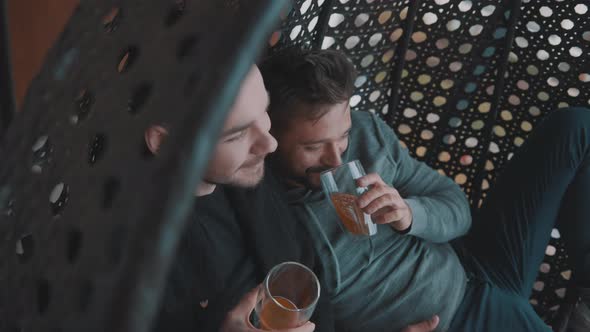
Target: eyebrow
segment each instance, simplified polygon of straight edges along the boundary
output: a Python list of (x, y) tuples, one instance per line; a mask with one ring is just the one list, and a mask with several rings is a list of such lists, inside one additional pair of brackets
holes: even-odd
[(221, 138), (225, 138), (232, 135), (245, 130), (251, 126), (253, 122), (251, 122), (244, 125), (242, 125), (237, 127), (231, 128), (221, 134)]
[[(320, 139), (322, 140), (310, 141), (301, 143), (301, 145), (310, 145), (322, 143), (329, 141), (329, 139)], [(341, 137), (343, 137), (349, 134), (352, 128), (353, 127), (349, 127)]]
[[(221, 138), (225, 138), (232, 135), (247, 129), (255, 122), (253, 121), (243, 125), (237, 127), (231, 128), (227, 130), (221, 134)], [(267, 92), (268, 101), (265, 112), (269, 110), (268, 109), (270, 105), (270, 95), (268, 91)]]

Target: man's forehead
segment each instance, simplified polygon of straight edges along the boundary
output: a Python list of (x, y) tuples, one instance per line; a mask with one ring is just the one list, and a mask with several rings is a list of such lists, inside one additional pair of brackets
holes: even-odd
[[(265, 93), (259, 97), (251, 96), (252, 100), (244, 102), (236, 102), (230, 111), (224, 125), (222, 132), (222, 136), (226, 136), (236, 132), (238, 132), (247, 128), (259, 117), (266, 111), (269, 103), (269, 97), (265, 89)], [(259, 100), (254, 100), (255, 97)]]
[(303, 142), (310, 142), (326, 139), (333, 139), (345, 135), (351, 126), (350, 109), (347, 103), (343, 104), (333, 105), (331, 110), (318, 119), (300, 119), (291, 123), (289, 127), (291, 131), (295, 133), (298, 141)]
[(302, 122), (306, 122), (308, 126), (324, 126), (329, 125), (329, 127), (336, 127), (342, 123), (340, 122), (346, 121), (350, 116), (350, 108), (348, 102), (342, 102), (344, 103), (329, 105), (318, 105), (316, 112), (322, 115), (319, 116), (298, 117), (296, 121)]

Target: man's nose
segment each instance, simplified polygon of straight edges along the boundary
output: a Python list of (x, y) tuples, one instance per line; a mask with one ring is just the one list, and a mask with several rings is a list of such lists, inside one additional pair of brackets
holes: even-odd
[(340, 150), (336, 144), (331, 144), (327, 152), (324, 156), (323, 164), (330, 167), (336, 167), (342, 165), (341, 152)]
[(259, 138), (255, 143), (252, 149), (253, 154), (258, 155), (265, 155), (274, 152), (276, 149), (278, 144), (275, 138), (268, 132), (262, 132)]

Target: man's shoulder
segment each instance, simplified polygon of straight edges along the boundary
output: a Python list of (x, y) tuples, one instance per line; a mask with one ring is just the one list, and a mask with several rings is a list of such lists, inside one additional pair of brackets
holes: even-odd
[(225, 209), (229, 204), (227, 198), (226, 188), (220, 185), (217, 185), (214, 191), (210, 194), (196, 197), (194, 203), (193, 207), (193, 211), (198, 215), (206, 215), (212, 213), (210, 212), (218, 211), (221, 209)]
[(369, 112), (363, 111), (356, 111), (352, 110), (351, 113), (352, 120), (355, 125), (373, 125), (376, 123), (376, 119), (379, 118), (374, 114)]
[(227, 186), (224, 188), (226, 197), (230, 199), (237, 197), (247, 201), (258, 200), (262, 196), (274, 196), (281, 188), (277, 172), (274, 165), (273, 165), (267, 160), (265, 163), (264, 175), (260, 182), (254, 186), (243, 188), (244, 187)]
[(352, 130), (351, 134), (354, 142), (363, 146), (383, 146), (386, 144), (383, 131), (392, 129), (384, 123), (377, 115), (363, 111), (351, 111), (352, 125)]

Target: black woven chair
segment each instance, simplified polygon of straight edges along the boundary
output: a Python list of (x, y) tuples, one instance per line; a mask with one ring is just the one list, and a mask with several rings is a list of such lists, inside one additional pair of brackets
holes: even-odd
[[(269, 34), (279, 21), (280, 0), (249, 1), (247, 6), (234, 1), (149, 1), (137, 0), (121, 1), (90, 0), (81, 2), (30, 88), (22, 110), (15, 117), (1, 142), (0, 157), (0, 332), (49, 331), (54, 332), (77, 331), (147, 331), (158, 306), (159, 295), (192, 201), (193, 192), (214, 140), (244, 76), (250, 68)], [(168, 123), (176, 129), (158, 159), (145, 155), (144, 130), (153, 123)]]
[[(588, 53), (590, 38), (590, 23), (586, 15), (589, 3), (581, 1), (446, 1), (312, 0), (296, 1), (290, 11), (284, 9), (281, 29), (270, 35), (283, 1), (273, 0), (154, 1), (86, 1), (78, 8), (31, 87), (24, 106), (2, 139), (0, 157), (0, 331), (148, 331), (165, 275), (188, 210), (191, 193), (237, 86), (266, 38), (271, 35), (269, 51), (293, 45), (310, 48), (338, 48), (346, 51), (360, 71), (351, 105), (357, 110), (379, 113), (392, 126), (414, 155), (460, 183), (476, 210), (502, 168), (541, 118), (560, 106), (590, 104)], [(531, 302), (541, 316), (550, 322), (563, 297), (570, 274), (558, 230), (554, 231)], [(147, 158), (142, 147), (143, 128), (155, 122), (167, 122), (177, 128), (159, 159)]]

